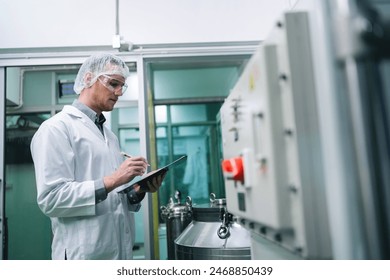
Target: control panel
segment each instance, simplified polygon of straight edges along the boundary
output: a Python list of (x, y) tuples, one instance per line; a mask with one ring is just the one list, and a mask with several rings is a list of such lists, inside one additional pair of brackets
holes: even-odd
[(270, 35), (259, 47), (248, 63), (240, 78), (220, 110), (223, 154), (222, 168), (224, 173), (227, 204), (228, 210), (237, 217), (242, 224), (252, 231), (254, 246), (261, 244), (261, 249), (252, 248), (252, 252), (266, 252), (264, 244), (276, 244), (277, 250), (282, 249), (290, 255), (280, 258), (327, 258), (331, 255), (323, 176), (321, 164), (321, 147), (316, 100), (316, 90), (313, 71), (313, 65), (308, 16), (307, 12), (288, 12), (278, 21)]

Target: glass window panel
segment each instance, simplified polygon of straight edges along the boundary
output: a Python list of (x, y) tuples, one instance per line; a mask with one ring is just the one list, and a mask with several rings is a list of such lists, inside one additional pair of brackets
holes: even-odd
[(167, 121), (167, 106), (163, 105), (158, 105), (160, 106), (155, 106), (155, 115), (156, 123), (166, 123)]
[(182, 126), (177, 128), (178, 133), (176, 134), (179, 136), (191, 136), (200, 135), (204, 133), (205, 128), (201, 126)]
[(174, 69), (154, 70), (153, 72), (155, 99), (168, 99), (202, 97), (214, 97), (227, 96), (233, 86), (239, 75), (239, 67), (231, 66), (229, 67), (225, 67), (182, 69)]
[(207, 121), (206, 105), (201, 104), (203, 105), (172, 105), (171, 108), (171, 115), (172, 123), (196, 122), (201, 121)]
[(50, 117), (50, 113), (36, 113), (32, 114), (6, 115), (5, 168), (5, 174), (7, 181), (5, 192), (5, 212), (7, 217), (8, 233), (8, 258), (12, 260), (49, 260), (51, 257), (51, 243), (52, 235), (50, 221), (41, 211), (38, 206), (36, 201), (37, 193), (35, 185), (35, 177), (34, 168), (31, 156), (30, 147), (31, 140), (38, 127), (42, 122)]
[(139, 129), (137, 128), (129, 128), (125, 129), (120, 129), (119, 132), (120, 145), (122, 150), (131, 155), (140, 155), (140, 140), (139, 142), (140, 136)]
[(164, 127), (158, 127), (156, 130), (156, 137), (159, 138), (166, 138), (167, 136), (166, 132), (166, 128)]
[(188, 154), (187, 145), (187, 138), (180, 137), (176, 137), (174, 138), (173, 153), (175, 155), (183, 155)]
[(7, 68), (6, 69), (6, 88), (7, 106), (12, 106), (19, 105), (20, 101), (20, 68), (18, 67), (9, 67)]
[[(162, 205), (166, 205), (171, 197), (173, 198), (176, 191), (180, 191), (184, 200), (186, 196), (191, 195), (195, 203), (203, 203), (208, 201), (210, 188), (209, 183), (210, 166), (209, 161), (210, 154), (209, 150), (209, 137), (206, 132), (209, 126), (181, 126), (176, 129), (192, 132), (185, 136), (172, 133), (173, 137), (172, 142), (172, 147), (169, 146), (169, 142), (167, 138), (158, 137), (157, 142), (158, 161), (159, 166), (165, 165), (170, 161), (178, 158), (184, 155), (189, 155), (186, 162), (177, 166), (168, 173), (159, 192), (159, 200)], [(158, 129), (166, 130), (165, 126)]]
[(129, 76), (126, 81), (128, 87), (126, 91), (119, 99), (119, 101), (131, 101), (138, 100), (139, 94), (139, 88), (138, 73), (133, 71), (131, 71)]
[(52, 84), (53, 82), (53, 71), (25, 71), (23, 78), (23, 89), (22, 87), (23, 95), (23, 102), (24, 106), (43, 106), (52, 104), (52, 100), (53, 92), (54, 88)]
[[(188, 157), (186, 163), (175, 168), (176, 169), (175, 176), (175, 183), (180, 192), (182, 193), (183, 197), (190, 196), (195, 203), (203, 203), (208, 201), (209, 195), (209, 162), (208, 158), (210, 154), (208, 150), (209, 147), (208, 142), (209, 141), (208, 136), (204, 133), (201, 132), (208, 128), (206, 126), (200, 126), (195, 129), (200, 133), (186, 136), (182, 136), (174, 137), (173, 142), (173, 147), (174, 155), (181, 155), (186, 154)], [(183, 129), (186, 127), (182, 127), (179, 129)], [(193, 133), (196, 130), (192, 130)]]
[(6, 116), (6, 147), (5, 151), (6, 162), (14, 164), (25, 163), (32, 163), (32, 159), (30, 149), (30, 143), (33, 136), (39, 126), (42, 122), (50, 117), (50, 113), (39, 113), (35, 114), (26, 114), (10, 115)]
[(139, 122), (138, 107), (130, 107), (126, 108), (118, 108), (119, 114), (119, 125), (134, 124), (138, 124)]

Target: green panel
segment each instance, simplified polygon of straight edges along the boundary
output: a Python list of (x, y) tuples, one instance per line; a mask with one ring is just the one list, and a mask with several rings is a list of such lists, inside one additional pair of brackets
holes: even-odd
[(12, 260), (45, 260), (51, 258), (51, 243), (52, 237), (50, 219), (41, 212), (36, 201), (37, 194), (36, 190), (34, 169), (32, 164), (20, 164), (16, 165), (6, 165), (6, 207), (5, 211), (8, 225), (8, 258)]
[(170, 99), (183, 98), (206, 97), (223, 97), (227, 96), (238, 78), (239, 72), (237, 67), (220, 67), (218, 68), (204, 68), (165, 70), (155, 70), (153, 73), (154, 94), (156, 99)]
[(34, 169), (31, 156), (30, 145), (32, 136), (43, 121), (49, 118), (50, 114), (46, 113), (33, 114), (7, 115), (6, 120), (6, 129), (5, 156), (6, 163), (5, 174), (6, 183), (5, 202), (5, 214), (7, 221), (8, 229), (7, 233), (8, 237), (8, 258), (14, 260), (19, 260), (50, 259), (51, 255), (51, 241), (52, 237), (51, 230), (50, 219), (43, 214), (38, 207), (36, 199), (37, 195)]
[(170, 105), (171, 115), (171, 124), (180, 123), (184, 123), (212, 121), (216, 121), (216, 116), (221, 106), (221, 103), (209, 103), (207, 104), (176, 105)]
[(19, 101), (20, 89), (20, 82), (19, 84), (20, 78), (20, 68), (18, 67), (10, 67), (6, 69), (6, 87), (7, 105), (19, 105), (20, 99)]
[(52, 101), (52, 92), (53, 72), (45, 71), (35, 71), (37, 72), (30, 71), (26, 71), (24, 75), (23, 86), (23, 102), (25, 107), (30, 106), (44, 106), (51, 105)]

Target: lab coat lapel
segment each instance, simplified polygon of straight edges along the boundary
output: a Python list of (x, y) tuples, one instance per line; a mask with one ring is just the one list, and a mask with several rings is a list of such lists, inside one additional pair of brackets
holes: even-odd
[[(91, 119), (79, 110), (73, 106), (67, 105), (65, 107), (64, 105), (63, 111), (68, 114), (78, 118), (88, 127), (100, 138), (105, 141), (107, 141), (106, 140), (105, 136), (101, 133), (99, 129)], [(104, 126), (103, 124), (103, 129), (105, 130)]]

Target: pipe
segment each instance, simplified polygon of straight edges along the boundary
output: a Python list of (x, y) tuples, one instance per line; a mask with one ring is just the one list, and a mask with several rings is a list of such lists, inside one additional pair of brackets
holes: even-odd
[(116, 2), (116, 8), (115, 6), (116, 10), (116, 33), (114, 34), (119, 35), (120, 35), (119, 24), (119, 0), (115, 0)]

